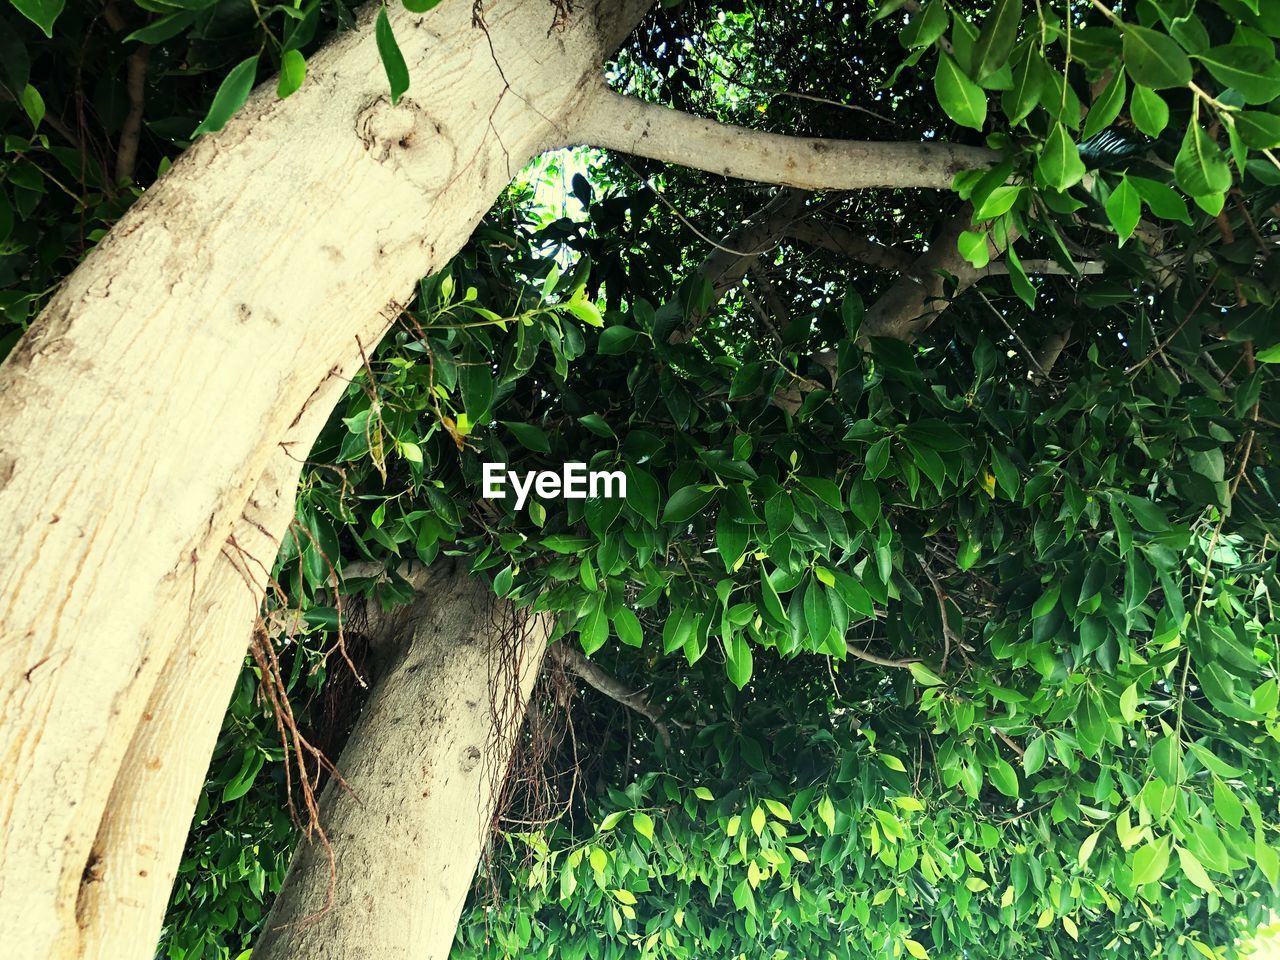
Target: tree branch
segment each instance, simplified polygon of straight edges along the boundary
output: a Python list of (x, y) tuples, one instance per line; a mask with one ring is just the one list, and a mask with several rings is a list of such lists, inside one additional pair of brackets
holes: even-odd
[[(129, 101), (129, 108), (122, 125), (118, 146), (114, 174), (116, 182), (133, 180), (144, 118), (146, 73), (150, 50), (147, 45), (139, 45), (128, 57), (126, 63), (126, 89)], [(127, 31), (128, 25), (114, 4), (108, 4), (103, 13), (104, 19), (112, 30), (119, 33)]]
[(1070, 339), (1072, 331), (1072, 325), (1068, 324), (1065, 328), (1050, 334), (1042, 341), (1033, 358), (1035, 364), (1039, 369), (1043, 377), (1047, 378)]
[[(1036, 260), (1022, 260), (1021, 264), (1024, 272), (1029, 275), (1062, 276), (1093, 276), (1102, 275), (1105, 271), (1105, 264), (1101, 261), (1088, 261), (1077, 264), (1077, 272), (1073, 271), (1052, 260), (1034, 259)], [(998, 276), (1008, 276), (1009, 266), (1007, 261), (1002, 260), (990, 263), (977, 271), (979, 277)]]
[(849, 655), (857, 659), (870, 663), (891, 668), (909, 669), (912, 663), (919, 662), (919, 658), (892, 659), (879, 656), (857, 647), (847, 640), (845, 649)]
[(591, 661), (577, 649), (565, 643), (556, 643), (549, 650), (550, 655), (596, 690), (649, 720), (653, 725), (666, 747), (671, 748), (671, 738), (669, 729), (661, 719), (660, 713), (651, 706), (643, 694), (624, 685)]
[(716, 245), (697, 270), (711, 286), (713, 296), (706, 308), (689, 316), (684, 326), (672, 332), (668, 339), (669, 344), (687, 342), (710, 310), (731, 289), (738, 284), (763, 254), (777, 246), (793, 223), (803, 217), (807, 194), (803, 191), (783, 190), (727, 238), (722, 245)]
[(948, 190), (956, 172), (990, 166), (999, 155), (984, 148), (941, 143), (868, 142), (786, 136), (725, 124), (615, 93), (602, 85), (589, 97), (571, 130), (573, 141), (746, 180), (780, 184), (812, 190), (922, 187)]
[(827, 220), (818, 219), (796, 222), (788, 231), (788, 237), (859, 263), (895, 272), (904, 272), (910, 268), (915, 258), (910, 252), (888, 246), (858, 235), (843, 225)]
[[(926, 329), (950, 304), (943, 298), (946, 276), (952, 276), (957, 280), (956, 294), (973, 284), (982, 274), (959, 253), (957, 242), (961, 233), (970, 227), (972, 216), (971, 207), (967, 204), (945, 223), (937, 236), (932, 239), (928, 249), (912, 265), (868, 310), (860, 331), (860, 340), (881, 337), (910, 340)], [(1003, 252), (992, 244), (992, 252), (997, 255)]]

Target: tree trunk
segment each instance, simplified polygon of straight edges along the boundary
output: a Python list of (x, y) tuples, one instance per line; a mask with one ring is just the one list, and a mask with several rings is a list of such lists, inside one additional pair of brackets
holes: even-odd
[[(197, 636), (222, 638), (208, 656), (226, 670), (240, 658), (255, 604), (215, 602), (210, 587), (232, 582), (215, 560), (242, 518), (270, 516), (267, 540), (279, 542), (295, 491), (262, 486), (285, 436), (313, 404), (330, 404), (353, 359), (381, 338), (422, 276), (445, 266), (512, 176), (532, 155), (566, 136), (564, 124), (607, 56), (648, 6), (647, 0), (579, 2), (565, 29), (548, 33), (555, 13), (545, 0), (505, 0), (488, 11), (485, 29), (473, 27), (471, 3), (446, 3), (424, 16), (394, 8), (391, 22), (411, 71), (412, 87), (396, 108), (389, 103), (367, 11), (359, 29), (341, 36), (310, 62), (306, 85), (282, 102), (267, 83), (223, 132), (200, 140), (130, 211), (69, 279), (0, 369), (0, 543), (0, 827), (0, 940), (15, 958), (72, 958), (82, 952), (75, 911), (81, 883), (112, 869), (106, 854), (91, 852), (113, 787), (129, 747), (150, 702), (191, 691), (195, 677), (168, 677), (178, 689), (157, 692), (157, 678)], [(201, 712), (197, 736), (182, 724), (152, 746), (161, 754), (204, 744), (226, 700)], [(153, 938), (121, 928), (128, 956), (150, 957)], [(189, 822), (191, 791), (181, 786), (167, 815)], [(287, 452), (302, 460), (322, 418)], [(256, 491), (277, 501), (248, 506)]]
[[(991, 151), (950, 145), (815, 141), (742, 130), (617, 96), (604, 89), (599, 67), (653, 0), (580, 0), (563, 26), (548, 0), (501, 0), (472, 22), (479, 5), (446, 2), (424, 16), (388, 7), (413, 85), (397, 107), (390, 104), (371, 26), (376, 6), (308, 63), (307, 83), (283, 102), (266, 83), (222, 133), (202, 138), (126, 215), (67, 281), (0, 369), (0, 656), (0, 939), (22, 958), (147, 957), (163, 904), (156, 893), (177, 863), (176, 830), (140, 826), (143, 816), (185, 824), (225, 699), (258, 599), (227, 600), (243, 581), (235, 547), (260, 532), (252, 566), (267, 565), (292, 513), (291, 475), (362, 356), (398, 317), (419, 278), (444, 266), (514, 174), (532, 155), (551, 146), (591, 142), (723, 173), (816, 189), (948, 185), (957, 169), (991, 163)], [(184, 750), (192, 762), (166, 763), (165, 758)]]
[(331, 847), (336, 876), (330, 868), (329, 850), (316, 838), (301, 844), (253, 952), (254, 960), (348, 960), (359, 956), (384, 960), (446, 960), (489, 828), (497, 798), (545, 650), (549, 621), (540, 615), (522, 622), (509, 604), (494, 599), (486, 583), (462, 570), (444, 571), (436, 565), (418, 599), (393, 620), (374, 649), (377, 674), (371, 696), (337, 764), (347, 788), (332, 780), (323, 793), (320, 817)]
[[(183, 635), (159, 677), (116, 778), (92, 850), (76, 908), (81, 954), (85, 960), (114, 960), (144, 953), (140, 946), (157, 942), (190, 824), (212, 752), (246, 652), (244, 624), (252, 622), (260, 606), (270, 567), (280, 545), (273, 532), (287, 529), (302, 463), (288, 437), (275, 455), (224, 548), (210, 562), (214, 569), (193, 602), (191, 631)], [(346, 386), (335, 379), (292, 429), (289, 436), (314, 437)]]

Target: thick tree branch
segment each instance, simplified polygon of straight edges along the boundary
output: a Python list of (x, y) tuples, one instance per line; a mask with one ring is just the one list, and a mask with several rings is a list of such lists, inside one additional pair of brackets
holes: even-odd
[[(1088, 261), (1077, 264), (1077, 272), (1073, 271), (1052, 260), (1035, 259), (1037, 260), (1022, 260), (1021, 265), (1025, 273), (1029, 275), (1060, 276), (1093, 276), (1102, 275), (1105, 271), (1105, 264), (1101, 261)], [(1003, 260), (991, 263), (977, 271), (979, 277), (998, 276), (1007, 276), (1010, 271), (1008, 262)]]
[(566, 643), (556, 643), (549, 649), (550, 655), (596, 690), (649, 720), (657, 731), (665, 746), (671, 747), (671, 736), (668, 728), (662, 720), (659, 712), (653, 708), (643, 694), (624, 685), (591, 661), (580, 651)]
[[(967, 203), (961, 211), (947, 221), (937, 236), (931, 240), (929, 248), (868, 310), (860, 331), (860, 338), (865, 341), (877, 337), (910, 340), (926, 329), (950, 304), (944, 296), (947, 276), (955, 277), (957, 293), (965, 289), (983, 275), (959, 253), (957, 242), (961, 233), (970, 227), (973, 212)], [(1003, 252), (992, 245), (994, 255)]]
[(687, 317), (683, 327), (672, 332), (668, 339), (669, 343), (687, 342), (705, 317), (727, 292), (738, 284), (762, 255), (776, 247), (794, 223), (804, 216), (806, 195), (804, 191), (784, 190), (771, 199), (763, 208), (742, 224), (721, 244), (715, 246), (698, 269), (710, 287), (713, 294), (707, 306)]
[(903, 272), (910, 268), (916, 257), (910, 252), (888, 246), (858, 235), (842, 224), (822, 219), (811, 219), (795, 222), (788, 231), (788, 237), (813, 247), (827, 251), (856, 262), (894, 272)]
[(1042, 376), (1047, 378), (1070, 339), (1073, 327), (1069, 324), (1063, 329), (1050, 334), (1043, 340), (1034, 355), (1034, 361)]
[(812, 190), (922, 187), (948, 190), (956, 172), (989, 166), (999, 157), (995, 152), (982, 148), (942, 143), (866, 142), (786, 136), (724, 124), (619, 94), (601, 86), (595, 94), (586, 98), (584, 109), (571, 128), (574, 143), (582, 143), (746, 180), (787, 185)]

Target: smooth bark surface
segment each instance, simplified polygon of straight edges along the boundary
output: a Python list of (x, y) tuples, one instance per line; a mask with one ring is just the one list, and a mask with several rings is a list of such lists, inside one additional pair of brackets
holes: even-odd
[(540, 616), (521, 622), (506, 602), (495, 600), (487, 583), (462, 571), (431, 569), (418, 599), (388, 629), (389, 650), (376, 652), (386, 661), (338, 764), (349, 790), (332, 780), (325, 790), (320, 809), (336, 865), (336, 882), (332, 884), (328, 851), (316, 840), (302, 842), (253, 952), (254, 960), (446, 960), (490, 825), (494, 806), (545, 650), (549, 621)]
[(999, 155), (984, 148), (942, 143), (871, 142), (792, 137), (732, 126), (615, 93), (601, 86), (585, 103), (576, 128), (580, 142), (741, 179), (777, 183), (810, 190), (852, 190), (882, 187), (916, 187), (949, 189), (956, 172), (989, 166)]
[[(144, 954), (140, 946), (157, 942), (190, 824), (216, 740), (244, 658), (246, 636), (242, 625), (254, 621), (279, 544), (267, 531), (283, 530), (289, 525), (305, 444), (285, 439), (222, 551), (211, 562), (215, 569), (193, 602), (192, 628), (176, 646), (157, 681), (114, 784), (81, 887), (76, 910), (81, 957), (108, 960)], [(308, 438), (318, 431), (347, 384), (345, 378), (332, 378), (290, 434)]]
[[(565, 30), (548, 33), (553, 13), (544, 0), (507, 0), (487, 12), (487, 35), (471, 23), (471, 4), (445, 3), (425, 16), (394, 9), (393, 22), (414, 84), (397, 107), (391, 107), (367, 12), (359, 30), (343, 35), (309, 62), (307, 84), (283, 102), (268, 82), (224, 131), (199, 142), (129, 212), (61, 289), (0, 370), (0, 540), (6, 546), (0, 572), (0, 941), (19, 958), (73, 957), (81, 951), (74, 909), (113, 785), (161, 671), (199, 618), (228, 618), (200, 629), (249, 637), (249, 605), (219, 604), (202, 613), (197, 601), (218, 572), (217, 558), (295, 420), (317, 401), (321, 385), (382, 336), (421, 277), (443, 267), (526, 158), (565, 136), (561, 126), (607, 55), (649, 5), (641, 1), (579, 3)], [(129, 955), (150, 957), (152, 944), (138, 941)], [(299, 438), (303, 457), (315, 435)]]

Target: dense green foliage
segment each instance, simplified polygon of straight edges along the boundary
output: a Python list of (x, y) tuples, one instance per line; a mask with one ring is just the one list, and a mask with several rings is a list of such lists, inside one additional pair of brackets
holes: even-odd
[[(617, 158), (574, 180), (566, 217), (534, 227), (527, 185), (512, 190), (449, 269), (429, 279), (352, 387), (312, 453), (266, 619), (287, 657), (299, 711), (323, 727), (322, 702), (344, 668), (328, 651), (339, 615), (331, 575), (353, 560), (385, 563), (385, 577), (346, 579), (342, 596), (407, 601), (399, 563), (462, 554), (497, 593), (557, 614), (557, 632), (666, 709), (674, 745), (595, 694), (564, 711), (539, 701), (543, 722), (573, 728), (546, 771), (566, 807), (547, 829), (504, 832), (459, 934), (457, 956), (854, 957), (1229, 956), (1237, 936), (1266, 922), (1280, 895), (1276, 578), (1280, 475), (1270, 452), (1280, 416), (1275, 268), (1280, 6), (1265, 0), (1027, 6), (889, 2), (883, 6), (689, 2), (654, 16), (617, 58), (617, 82), (654, 99), (761, 128), (826, 136), (987, 142), (1003, 161), (956, 178), (957, 201), (928, 193), (809, 197), (807, 211), (916, 256), (949, 216), (971, 217), (959, 247), (975, 266), (1001, 261), (1007, 269), (960, 289), (920, 339), (856, 344), (861, 324), (896, 276), (788, 242), (769, 250), (749, 280), (716, 305), (698, 265), (709, 248), (689, 226), (738, 222), (766, 203), (769, 191)], [(7, 70), (0, 208), (0, 302), (15, 337), (54, 284), (133, 196), (73, 146), (31, 129), (35, 89), (65, 120), (91, 81), (110, 104), (123, 48), (68, 8), (48, 43), (24, 25)], [(237, 955), (279, 884), (290, 843), (279, 742), (247, 671), (224, 728), (175, 897), (166, 947), (171, 958)], [(228, 2), (153, 5), (146, 170), (233, 111), (246, 57), (284, 58), (345, 17), (336, 2), (263, 7), (267, 33)], [(479, 500), (481, 462), (544, 470), (575, 459), (629, 474), (628, 499), (512, 504)], [(100, 104), (79, 136), (109, 144), (123, 118)], [(1070, 330), (1070, 343), (1047, 374), (1033, 357), (1046, 338)], [(86, 82), (57, 67), (82, 42)], [(795, 388), (804, 398), (795, 414), (774, 401)]]

